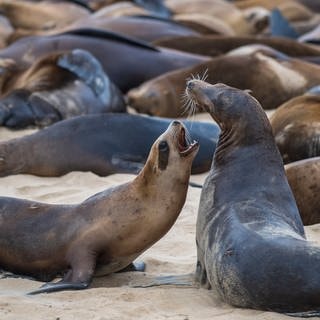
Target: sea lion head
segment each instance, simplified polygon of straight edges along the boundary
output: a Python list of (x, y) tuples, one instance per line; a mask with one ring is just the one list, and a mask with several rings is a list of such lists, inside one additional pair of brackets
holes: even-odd
[(152, 170), (153, 174), (157, 176), (161, 175), (165, 172), (174, 177), (181, 177), (186, 175), (189, 177), (191, 170), (192, 162), (197, 153), (199, 146), (198, 142), (193, 140), (192, 139), (186, 127), (179, 121), (172, 121), (168, 128), (154, 143), (149, 154), (146, 167)]
[[(181, 101), (181, 95), (177, 94), (178, 89), (167, 74), (165, 74), (150, 80), (142, 84), (138, 87), (131, 89), (127, 94), (128, 101), (128, 105), (136, 110), (137, 112), (155, 116), (163, 117), (177, 117), (177, 110), (172, 106), (180, 105)], [(183, 93), (183, 85), (181, 89)], [(182, 116), (182, 113), (178, 116)]]
[(265, 114), (259, 102), (246, 91), (231, 87), (221, 83), (219, 83), (212, 85), (203, 81), (194, 79), (187, 82), (186, 90), (186, 94), (189, 99), (202, 110), (207, 111), (222, 129), (227, 129), (235, 126), (235, 125), (244, 127), (256, 120), (256, 116), (262, 119), (266, 126), (270, 127)]

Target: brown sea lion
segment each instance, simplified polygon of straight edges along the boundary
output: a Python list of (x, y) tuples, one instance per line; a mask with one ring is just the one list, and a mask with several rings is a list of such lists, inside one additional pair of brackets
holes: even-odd
[(124, 269), (144, 251), (161, 238), (171, 227), (177, 218), (185, 202), (192, 163), (198, 149), (198, 143), (189, 141), (188, 134), (184, 126), (179, 121), (174, 121), (152, 146), (148, 159), (142, 171), (133, 181), (101, 192), (76, 205), (53, 205), (6, 197), (0, 198), (0, 268), (19, 274), (31, 276), (42, 281), (50, 281), (63, 272), (63, 279), (56, 283), (48, 283), (32, 294), (70, 289), (83, 289), (88, 287), (94, 274), (105, 275)]
[(278, 37), (272, 37), (268, 38), (266, 37), (244, 36), (246, 37), (214, 36), (206, 35), (199, 37), (180, 37), (168, 39), (161, 39), (154, 42), (153, 44), (157, 46), (170, 48), (196, 54), (206, 55), (214, 57), (228, 52), (242, 46), (252, 44), (260, 44), (269, 46), (290, 56), (296, 57), (307, 56), (311, 56), (318, 57), (320, 54), (320, 49), (316, 47), (301, 43), (291, 39)]
[[(99, 61), (110, 78), (121, 91), (125, 92), (131, 88), (137, 86), (143, 82), (165, 72), (180, 68), (197, 64), (201, 62), (209, 60), (209, 57), (194, 55), (167, 49), (157, 48), (144, 42), (115, 33), (92, 29), (80, 29), (61, 34), (50, 36), (31, 37), (17, 41), (4, 49), (0, 50), (0, 60), (5, 59), (10, 59), (14, 60), (19, 69), (26, 68), (32, 64), (38, 59), (44, 55), (63, 52), (79, 48), (88, 51)], [(138, 62), (143, 62), (143, 69)]]
[(257, 52), (251, 50), (238, 51), (231, 54), (215, 58), (205, 63), (199, 64), (193, 67), (167, 73), (146, 82), (140, 86), (128, 92), (129, 105), (134, 108), (139, 112), (159, 116), (175, 117), (182, 116), (184, 110), (181, 97), (184, 91), (185, 80), (192, 75), (205, 75), (208, 82), (213, 84), (221, 81), (229, 85), (242, 89), (248, 89), (252, 91), (252, 95), (258, 99), (265, 109), (272, 109), (277, 107), (282, 103), (295, 96), (299, 95), (320, 82), (320, 67), (309, 63), (287, 57), (281, 58), (281, 52), (279, 59), (272, 54), (273, 58), (261, 52), (259, 47)]
[[(60, 176), (72, 171), (91, 171), (100, 176), (104, 176), (116, 173), (130, 173), (137, 174), (143, 167), (147, 159), (150, 148), (159, 135), (166, 130), (172, 120), (161, 118), (122, 113), (109, 113), (82, 116), (63, 121), (29, 135), (6, 141), (0, 142), (0, 176), (4, 176), (21, 173), (42, 176)], [(201, 147), (193, 162), (191, 172), (195, 174), (210, 170), (211, 161), (220, 130), (216, 124), (204, 122), (188, 121), (182, 121), (192, 136), (200, 143)]]
[(308, 225), (320, 223), (320, 157), (311, 158), (290, 163), (285, 166), (286, 174), (290, 186), (293, 193), (304, 225)]
[(33, 2), (17, 0), (0, 0), (0, 12), (7, 17), (15, 28), (29, 29), (46, 30), (65, 26), (77, 19), (82, 18), (89, 15), (89, 11), (82, 7), (71, 3), (61, 2), (54, 3), (46, 2), (33, 3)]
[[(284, 0), (242, 0), (238, 1), (233, 2), (238, 8), (243, 9), (244, 9), (256, 6), (264, 7), (265, 8), (271, 10), (284, 4)], [(318, 1), (310, 0), (287, 0), (286, 3), (297, 3), (302, 5), (314, 12), (320, 12), (320, 4)]]
[(252, 33), (252, 26), (250, 26), (242, 12), (231, 3), (221, 0), (199, 0), (195, 1), (191, 0), (170, 0), (165, 2), (167, 6), (174, 14), (201, 13), (212, 16), (221, 20), (229, 25), (237, 35), (244, 35)]
[[(102, 9), (106, 7), (111, 7), (116, 8), (117, 6), (121, 8), (126, 8), (129, 10), (122, 10), (122, 14), (130, 15), (133, 14), (137, 14), (137, 9), (140, 9), (140, 13), (142, 13), (142, 9), (146, 14), (150, 14), (162, 17), (168, 18), (171, 14), (170, 10), (166, 7), (163, 0), (133, 0), (129, 1), (115, 0), (80, 0), (92, 9), (97, 10)], [(116, 9), (111, 9), (114, 10)]]
[(192, 29), (202, 34), (217, 34), (221, 35), (230, 36), (235, 35), (234, 30), (226, 23), (220, 19), (213, 17), (203, 13), (191, 13), (187, 14), (179, 14), (174, 16), (173, 19), (179, 23)]
[(21, 73), (16, 72), (12, 66), (11, 72), (7, 72), (7, 81), (3, 78), (2, 89), (3, 94), (0, 100), (0, 125), (12, 128), (21, 128), (32, 125), (43, 127), (58, 121), (79, 115), (87, 114), (111, 112), (126, 112), (126, 105), (123, 96), (119, 89), (112, 83), (95, 57), (88, 52), (80, 49), (76, 49), (69, 52), (49, 55), (39, 60), (27, 70)]
[(308, 158), (320, 156), (320, 95), (307, 94), (302, 96), (296, 97), (288, 101), (279, 107), (271, 116), (270, 120), (277, 145), (282, 156), (284, 163), (288, 163)]
[(281, 156), (276, 146), (269, 121), (260, 104), (249, 93), (221, 84), (212, 85), (198, 80), (192, 80), (187, 83), (187, 95), (200, 107), (207, 111), (218, 124), (222, 130), (214, 157), (212, 167), (203, 187), (199, 207), (196, 232), (197, 250), (197, 267), (196, 276), (201, 285), (215, 290), (224, 301), (236, 307), (249, 308), (287, 313), (297, 316), (319, 316), (320, 312), (320, 247), (306, 240), (302, 222), (285, 174)]

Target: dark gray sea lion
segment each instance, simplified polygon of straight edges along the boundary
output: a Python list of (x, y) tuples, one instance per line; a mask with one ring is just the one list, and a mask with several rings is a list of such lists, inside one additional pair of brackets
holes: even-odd
[(0, 50), (0, 59), (13, 59), (21, 70), (28, 67), (41, 57), (48, 54), (59, 53), (76, 49), (82, 49), (88, 51), (99, 61), (110, 78), (121, 91), (125, 92), (129, 89), (137, 86), (143, 82), (165, 72), (197, 64), (210, 59), (207, 57), (179, 52), (175, 50), (157, 48), (144, 42), (125, 37), (115, 33), (92, 29), (82, 29), (51, 36), (30, 37), (21, 39), (4, 49)]
[(222, 299), (233, 306), (281, 312), (307, 316), (320, 314), (320, 247), (306, 240), (303, 225), (292, 193), (286, 177), (281, 156), (277, 148), (268, 119), (260, 105), (252, 96), (245, 92), (222, 84), (213, 85), (197, 80), (192, 80), (187, 83), (187, 93), (200, 107), (206, 110), (222, 129), (214, 157), (212, 167), (203, 187), (198, 214), (196, 235), (198, 260), (197, 267), (197, 279), (201, 284), (218, 292)]
[(80, 19), (60, 30), (38, 31), (34, 32), (29, 30), (16, 30), (11, 39), (16, 40), (22, 37), (34, 35), (52, 35), (71, 30), (82, 28), (89, 28), (98, 29), (115, 32), (141, 40), (149, 42), (165, 38), (168, 38), (180, 36), (198, 36), (201, 34), (186, 26), (183, 25), (171, 20), (156, 17), (144, 16), (136, 16), (106, 17), (99, 12), (92, 14), (84, 19)]
[[(103, 114), (78, 117), (60, 122), (33, 134), (7, 141), (0, 142), (0, 176), (23, 173), (44, 176), (59, 176), (72, 171), (91, 171), (101, 176), (117, 173), (138, 173), (146, 162), (149, 150), (153, 142), (166, 128), (172, 120), (129, 114)], [(192, 165), (192, 173), (201, 173), (209, 170), (216, 142), (220, 131), (217, 125), (211, 123), (184, 121), (184, 123), (195, 139), (202, 145)]]
[(42, 281), (51, 281), (59, 274), (63, 274), (63, 278), (60, 282), (46, 284), (32, 294), (72, 289), (84, 289), (88, 287), (94, 274), (105, 275), (124, 269), (144, 251), (166, 234), (177, 218), (185, 202), (192, 163), (198, 149), (198, 143), (190, 140), (186, 128), (178, 121), (173, 121), (167, 130), (153, 144), (144, 168), (133, 181), (101, 192), (76, 205), (53, 205), (6, 197), (0, 197), (0, 268), (15, 273), (30, 276)]
[(320, 223), (320, 157), (315, 157), (290, 163), (285, 166), (286, 174), (290, 186), (293, 193), (304, 225), (310, 225)]
[(46, 126), (58, 121), (72, 117), (85, 114), (112, 112), (126, 112), (126, 106), (122, 94), (117, 87), (113, 84), (105, 73), (101, 65), (96, 58), (86, 51), (79, 49), (74, 49), (73, 51), (60, 54), (52, 54), (43, 58), (38, 61), (28, 69), (22, 73), (14, 72), (14, 68), (11, 65), (11, 72), (6, 73), (7, 81), (3, 78), (2, 90), (4, 94), (0, 100), (0, 125), (12, 128), (21, 128), (32, 125), (39, 126)]
[(284, 163), (288, 163), (308, 158), (320, 156), (320, 96), (317, 94), (308, 94), (296, 97), (288, 101), (279, 107), (271, 116), (270, 121), (278, 148), (283, 158)]

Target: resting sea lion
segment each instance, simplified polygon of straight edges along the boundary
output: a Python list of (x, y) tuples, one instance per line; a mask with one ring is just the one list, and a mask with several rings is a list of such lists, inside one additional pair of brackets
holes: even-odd
[(320, 157), (311, 158), (290, 163), (285, 166), (286, 174), (288, 181), (293, 193), (304, 225), (308, 225), (315, 224), (320, 222)]
[(252, 95), (260, 101), (265, 109), (272, 109), (277, 107), (282, 103), (293, 97), (303, 93), (320, 82), (320, 67), (312, 64), (288, 57), (284, 55), (275, 56), (274, 51), (271, 52), (272, 57), (261, 52), (259, 47), (258, 52), (247, 50), (234, 52), (224, 56), (214, 58), (207, 62), (188, 68), (167, 73), (146, 82), (140, 86), (129, 91), (128, 96), (129, 100), (129, 104), (139, 112), (159, 116), (174, 117), (181, 116), (182, 110), (181, 96), (184, 92), (185, 80), (192, 75), (202, 75), (206, 74), (207, 81), (213, 84), (221, 81), (229, 85), (242, 89), (248, 89), (252, 91)]
[[(159, 118), (128, 114), (102, 114), (77, 117), (63, 121), (30, 135), (6, 141), (0, 142), (0, 176), (23, 173), (44, 176), (60, 176), (71, 171), (91, 171), (101, 176), (117, 173), (139, 173), (147, 159), (150, 148), (155, 140), (168, 126), (171, 120)], [(202, 145), (192, 165), (192, 173), (201, 173), (210, 170), (211, 161), (220, 130), (216, 124), (201, 122), (183, 121), (192, 135)]]
[(0, 12), (7, 17), (15, 28), (30, 29), (45, 30), (62, 27), (67, 25), (78, 19), (89, 15), (90, 12), (86, 9), (78, 5), (70, 3), (55, 3), (45, 2), (33, 3), (29, 1), (13, 0), (0, 0)]
[(147, 80), (168, 71), (193, 65), (210, 59), (203, 56), (189, 54), (173, 50), (157, 48), (146, 43), (117, 34), (100, 30), (90, 29), (81, 29), (66, 33), (50, 36), (37, 36), (20, 39), (4, 49), (0, 50), (0, 59), (10, 59), (14, 60), (19, 68), (25, 68), (29, 66), (44, 55), (63, 52), (75, 49), (82, 49), (88, 51), (99, 61), (110, 78), (121, 91), (125, 92), (129, 89), (137, 86)]
[(31, 276), (42, 281), (50, 281), (63, 272), (63, 278), (60, 282), (47, 284), (32, 293), (50, 292), (69, 289), (83, 289), (88, 287), (94, 274), (105, 275), (124, 269), (144, 251), (161, 238), (171, 227), (177, 218), (185, 202), (192, 161), (198, 151), (198, 143), (189, 141), (188, 134), (184, 126), (178, 121), (174, 121), (152, 146), (147, 162), (140, 174), (131, 182), (101, 192), (76, 205), (53, 205), (6, 197), (0, 197), (0, 267), (14, 273)]
[(282, 156), (284, 163), (287, 163), (313, 157), (320, 156), (320, 95), (307, 94), (302, 96), (296, 97), (288, 101), (279, 107), (271, 116), (270, 121), (278, 148)]
[(241, 10), (240, 10), (231, 3), (221, 0), (199, 0), (195, 1), (191, 0), (168, 0), (165, 2), (167, 6), (174, 14), (201, 13), (212, 16), (221, 20), (230, 26), (237, 35), (244, 35), (252, 33), (252, 27), (246, 20), (244, 15)]
[(266, 115), (258, 102), (246, 92), (221, 84), (212, 85), (198, 80), (192, 80), (187, 83), (187, 93), (200, 107), (205, 109), (219, 125), (222, 130), (214, 157), (212, 167), (203, 187), (199, 208), (196, 233), (198, 262), (197, 267), (197, 278), (200, 283), (217, 291), (224, 301), (234, 306), (289, 313), (299, 313), (294, 315), (320, 315), (320, 309), (320, 248), (305, 239), (304, 228), (294, 198), (287, 181), (281, 157), (274, 140), (271, 127)]
[(260, 37), (248, 36), (236, 37), (224, 36), (207, 35), (199, 37), (190, 36), (184, 37), (180, 37), (168, 39), (161, 39), (153, 42), (154, 45), (184, 51), (186, 52), (214, 57), (228, 52), (239, 47), (251, 44), (259, 44), (266, 45), (293, 57), (307, 57), (305, 56), (318, 57), (320, 54), (320, 50), (316, 47), (301, 43), (291, 39), (278, 37)]
[(2, 91), (4, 94), (0, 100), (0, 125), (6, 126), (12, 128), (22, 128), (31, 125), (41, 126), (46, 126), (58, 121), (79, 115), (86, 114), (112, 112), (126, 112), (126, 106), (122, 94), (119, 90), (109, 79), (105, 73), (100, 63), (89, 52), (79, 49), (74, 49), (73, 51), (59, 54), (52, 54), (43, 58), (38, 61), (30, 68), (20, 74), (11, 66), (11, 71), (3, 75)]
[(186, 26), (170, 20), (147, 16), (130, 16), (110, 17), (106, 17), (98, 12), (83, 19), (78, 20), (64, 28), (58, 30), (58, 33), (56, 30), (47, 32), (15, 32), (15, 40), (28, 35), (50, 35), (81, 28), (89, 28), (100, 29), (120, 33), (141, 40), (149, 42), (164, 38), (169, 38), (179, 36), (199, 35), (201, 34)]

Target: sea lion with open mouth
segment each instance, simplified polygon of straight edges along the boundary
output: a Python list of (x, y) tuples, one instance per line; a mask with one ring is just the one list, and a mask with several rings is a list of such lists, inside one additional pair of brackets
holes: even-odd
[(101, 192), (76, 205), (53, 205), (6, 197), (0, 197), (0, 268), (18, 274), (30, 276), (42, 281), (52, 281), (58, 274), (63, 274), (63, 278), (60, 282), (46, 284), (32, 294), (57, 291), (84, 289), (88, 287), (94, 274), (105, 275), (122, 270), (131, 264), (139, 255), (162, 237), (171, 228), (183, 207), (186, 197), (192, 162), (198, 150), (198, 142), (192, 141), (186, 128), (178, 121), (173, 121), (168, 128), (153, 144), (147, 162), (138, 176), (132, 181)]

